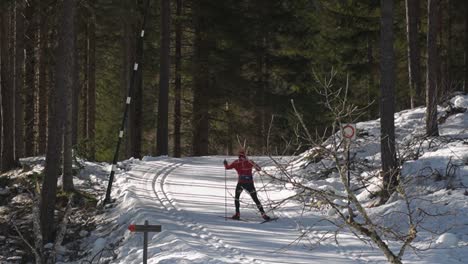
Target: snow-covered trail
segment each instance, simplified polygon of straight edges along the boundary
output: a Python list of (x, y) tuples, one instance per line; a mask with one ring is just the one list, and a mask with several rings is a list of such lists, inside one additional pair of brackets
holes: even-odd
[[(146, 219), (152, 224), (161, 224), (164, 232), (150, 236), (149, 263), (298, 263), (368, 263), (381, 261), (379, 253), (365, 247), (354, 237), (339, 236), (342, 244), (339, 248), (331, 243), (323, 243), (311, 250), (311, 246), (324, 234), (333, 228), (324, 222), (319, 222), (320, 217), (307, 216), (307, 224), (302, 221), (300, 208), (291, 202), (268, 214), (280, 217), (279, 221), (262, 224), (260, 215), (249, 195), (244, 191), (241, 197), (241, 216), (250, 222), (228, 220), (224, 219), (225, 211), (225, 171), (221, 161), (226, 157), (215, 156), (209, 157), (176, 159), (172, 158), (161, 158), (151, 161), (137, 162), (128, 173), (124, 184), (126, 187), (124, 203), (131, 204), (127, 209), (132, 218), (132, 222), (142, 223)], [(270, 200), (283, 200), (292, 193), (280, 191), (265, 178), (255, 175), (255, 183), (259, 197), (267, 211), (270, 209)], [(120, 250), (119, 262), (124, 263), (141, 263), (141, 235), (127, 234), (127, 240)], [(227, 199), (228, 217), (234, 212), (233, 198), (237, 177), (235, 171), (227, 171)], [(268, 158), (254, 157), (255, 162), (263, 165), (268, 163)], [(120, 215), (121, 222), (129, 222), (129, 216)], [(301, 233), (305, 229), (311, 230), (300, 240)]]
[[(259, 198), (270, 215), (281, 217), (277, 222), (260, 224), (261, 218), (249, 195), (244, 192), (241, 198), (241, 217), (250, 220), (246, 222), (223, 219), (225, 215), (231, 216), (234, 212), (233, 196), (237, 178), (235, 171), (227, 171), (227, 196), (225, 192), (225, 171), (221, 161), (226, 158), (231, 161), (237, 157), (212, 156), (208, 157), (188, 157), (180, 159), (165, 157), (145, 157), (142, 161), (131, 159), (119, 163), (112, 195), (117, 201), (103, 210), (93, 220), (97, 225), (96, 229), (80, 243), (84, 255), (88, 260), (106, 251), (106, 259), (111, 263), (142, 263), (142, 235), (131, 233), (126, 228), (133, 223), (142, 224), (146, 219), (152, 224), (162, 224), (162, 232), (149, 234), (149, 263), (170, 264), (284, 263), (387, 263), (381, 251), (372, 243), (362, 241), (345, 228), (339, 230), (336, 245), (333, 234), (338, 228), (330, 222), (335, 219), (332, 210), (312, 211), (302, 211), (303, 206), (292, 201), (285, 202), (281, 207), (269, 212), (271, 201), (281, 201), (295, 193), (287, 188), (271, 183), (268, 177), (254, 176)], [(468, 203), (467, 199), (468, 171), (467, 141), (468, 137), (468, 114), (460, 110), (468, 108), (468, 96), (459, 95), (451, 99), (452, 107), (439, 108), (439, 116), (448, 118), (439, 127), (441, 136), (433, 139), (424, 138), (424, 117), (425, 109), (421, 107), (396, 113), (395, 120), (399, 148), (406, 160), (402, 165), (401, 175), (408, 179), (415, 178), (406, 185), (406, 191), (413, 192), (410, 209), (419, 226), (418, 235), (411, 248), (407, 248), (402, 260), (406, 264), (467, 263), (468, 255)], [(356, 124), (361, 132), (356, 142), (354, 152), (360, 160), (369, 165), (370, 170), (361, 174), (365, 177), (372, 175), (380, 162), (380, 138), (379, 119)], [(403, 234), (407, 231), (407, 204), (402, 198), (397, 198), (381, 206), (367, 208), (368, 212), (376, 222)], [(320, 171), (324, 163), (311, 164), (307, 158), (311, 151), (302, 154), (287, 168), (293, 170), (298, 180), (304, 179), (307, 185), (320, 189), (344, 191), (338, 175), (331, 174), (327, 179), (310, 180), (310, 174)], [(90, 175), (103, 186), (107, 183), (108, 173), (99, 172), (92, 168)], [(357, 193), (361, 201), (367, 203), (371, 202), (372, 191), (364, 190)], [(389, 238), (385, 241), (396, 254), (401, 246), (399, 241)], [(272, 163), (268, 157), (249, 157), (262, 166)], [(453, 115), (448, 115), (453, 107), (461, 108)], [(272, 173), (278, 173), (278, 168), (265, 168)], [(325, 234), (333, 237), (325, 241), (320, 240)], [(93, 164), (98, 169), (108, 164)], [(227, 197), (227, 212), (225, 212), (225, 197)]]

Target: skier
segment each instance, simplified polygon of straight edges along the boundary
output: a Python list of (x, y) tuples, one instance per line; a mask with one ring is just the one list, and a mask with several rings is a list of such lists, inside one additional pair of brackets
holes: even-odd
[(225, 169), (235, 169), (238, 174), (238, 182), (236, 187), (235, 198), (235, 203), (236, 213), (232, 217), (232, 219), (239, 220), (240, 218), (240, 204), (239, 199), (243, 189), (250, 193), (250, 195), (255, 203), (256, 203), (257, 207), (261, 213), (263, 219), (267, 221), (271, 219), (265, 212), (259, 200), (258, 199), (256, 190), (254, 185), (252, 172), (252, 168), (255, 168), (255, 170), (260, 171), (261, 167), (254, 162), (248, 159), (247, 158), (244, 150), (240, 150), (238, 154), (238, 159), (229, 164), (225, 159), (224, 162)]

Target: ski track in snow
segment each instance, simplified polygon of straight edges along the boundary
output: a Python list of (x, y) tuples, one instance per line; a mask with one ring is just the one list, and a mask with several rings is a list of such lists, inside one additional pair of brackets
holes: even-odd
[[(257, 264), (276, 263), (298, 263), (291, 254), (291, 262), (281, 262), (285, 260), (280, 258), (279, 262), (272, 262), (274, 259), (263, 260), (242, 249), (223, 240), (222, 234), (216, 235), (216, 233), (206, 226), (190, 216), (190, 212), (178, 207), (170, 192), (165, 190), (169, 176), (176, 175), (176, 170), (179, 170), (189, 163), (181, 159), (170, 164), (161, 166), (159, 163), (153, 164), (146, 162), (140, 165), (150, 166), (141, 177), (146, 181), (147, 192), (153, 196), (160, 205), (160, 209), (167, 212), (167, 216), (179, 226), (187, 230), (193, 238), (200, 240), (204, 246), (210, 251), (218, 253), (221, 257), (233, 260), (236, 263), (253, 263)], [(331, 248), (326, 253), (336, 257), (340, 256), (337, 263), (380, 263), (380, 261), (373, 261), (358, 251), (353, 252), (345, 250), (345, 247), (341, 247), (329, 242), (320, 242), (320, 246), (326, 246)], [(280, 223), (288, 220), (294, 223), (295, 227), (293, 231), (295, 232), (294, 236), (298, 237), (302, 232), (306, 231), (306, 238), (312, 241), (318, 241), (321, 235), (320, 226), (315, 231), (313, 226), (305, 226), (291, 215), (287, 212), (276, 212), (280, 217)], [(311, 259), (306, 260), (307, 256), (301, 256), (301, 263), (313, 263), (314, 255), (314, 251), (307, 251)], [(253, 222), (257, 230), (253, 231), (262, 232), (266, 231), (265, 225), (259, 225)], [(274, 255), (283, 249), (275, 247), (270, 254)], [(287, 252), (290, 246), (286, 244), (284, 246)], [(216, 170), (212, 163), (210, 169)], [(257, 186), (258, 191), (264, 186)], [(329, 251), (335, 251), (335, 254)], [(273, 231), (271, 236), (274, 236)]]
[(170, 217), (190, 230), (193, 237), (201, 239), (207, 245), (224, 256), (237, 260), (238, 263), (254, 263), (263, 264), (265, 263), (245, 256), (240, 249), (238, 249), (227, 244), (207, 230), (204, 226), (189, 218), (182, 215), (181, 209), (177, 208), (164, 190), (164, 184), (166, 179), (172, 171), (185, 164), (181, 162), (179, 163), (175, 163), (168, 166), (164, 167), (158, 171), (154, 171), (159, 168), (152, 168), (147, 171), (143, 177), (152, 182), (150, 186), (152, 186), (152, 190), (147, 190), (153, 193), (162, 206), (162, 209), (168, 211)]

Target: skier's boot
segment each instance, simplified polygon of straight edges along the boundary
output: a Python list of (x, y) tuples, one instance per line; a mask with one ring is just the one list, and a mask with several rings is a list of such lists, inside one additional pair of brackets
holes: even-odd
[(231, 218), (235, 220), (239, 220), (240, 218), (240, 213), (238, 212), (236, 212)]
[(267, 215), (265, 214), (267, 213), (262, 213), (262, 218), (266, 221), (268, 221), (272, 219)]

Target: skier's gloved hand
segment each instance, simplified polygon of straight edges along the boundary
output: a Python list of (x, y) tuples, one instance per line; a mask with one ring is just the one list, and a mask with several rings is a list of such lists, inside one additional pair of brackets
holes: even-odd
[(223, 163), (225, 165), (227, 165), (228, 164), (226, 160), (224, 160)]

